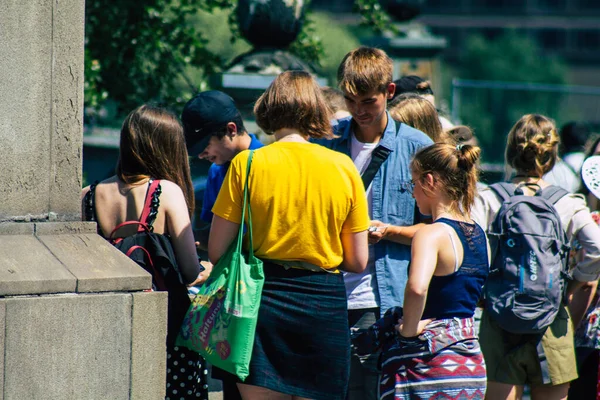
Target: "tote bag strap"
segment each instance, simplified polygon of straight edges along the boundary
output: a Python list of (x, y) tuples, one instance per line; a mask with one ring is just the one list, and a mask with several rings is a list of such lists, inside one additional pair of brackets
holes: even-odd
[(246, 178), (244, 188), (244, 195), (241, 220), (240, 229), (238, 235), (236, 250), (237, 253), (241, 253), (242, 251), (243, 226), (245, 217), (246, 207), (248, 210), (248, 222), (247, 226), (249, 238), (249, 259), (254, 258), (253, 246), (252, 225), (251, 207), (250, 206), (248, 190), (248, 184), (251, 168), (251, 166), (254, 150), (250, 150), (248, 158), (246, 173)]

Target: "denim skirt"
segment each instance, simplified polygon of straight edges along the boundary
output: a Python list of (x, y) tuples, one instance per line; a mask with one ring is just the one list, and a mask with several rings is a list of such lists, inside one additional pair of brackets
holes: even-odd
[(265, 278), (254, 344), (250, 366), (250, 374), (243, 383), (267, 388), (277, 392), (319, 400), (345, 399), (349, 376), (350, 342), (348, 325), (346, 293), (342, 274), (337, 274), (284, 267), (264, 261)]

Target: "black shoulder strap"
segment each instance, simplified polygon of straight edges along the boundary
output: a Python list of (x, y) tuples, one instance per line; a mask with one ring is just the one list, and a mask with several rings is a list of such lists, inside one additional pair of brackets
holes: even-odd
[(515, 189), (515, 185), (511, 183), (507, 182), (498, 182), (489, 186), (500, 198), (503, 202), (507, 201), (514, 195)]
[(96, 181), (90, 185), (89, 191), (86, 194), (84, 198), (84, 210), (85, 216), (84, 214), (85, 221), (97, 221), (95, 206), (95, 192), (96, 186), (100, 182)]
[(538, 192), (540, 196), (546, 200), (553, 205), (557, 203), (560, 199), (569, 194), (567, 190), (557, 186), (551, 185)]
[[(366, 191), (380, 167), (385, 161), (389, 155), (393, 151), (383, 146), (379, 145), (373, 150), (371, 160), (365, 171), (364, 171), (362, 175), (362, 180)], [(396, 128), (396, 136), (398, 135), (401, 123), (394, 120)]]
[[(160, 204), (159, 197), (162, 191), (160, 184), (160, 180), (155, 180), (151, 178), (148, 183), (148, 188), (146, 194), (143, 211), (139, 221), (143, 224), (146, 224), (150, 231), (153, 231), (153, 223), (156, 218), (158, 212), (158, 208)], [(143, 232), (144, 228), (141, 226), (138, 227), (138, 232)]]

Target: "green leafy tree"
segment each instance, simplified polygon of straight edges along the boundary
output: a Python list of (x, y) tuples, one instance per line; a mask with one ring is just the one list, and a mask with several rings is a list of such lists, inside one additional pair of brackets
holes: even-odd
[[(127, 112), (143, 102), (153, 101), (165, 104), (179, 104), (196, 92), (205, 88), (207, 76), (223, 68), (229, 60), (223, 56), (221, 49), (211, 48), (210, 43), (215, 39), (214, 32), (202, 32), (202, 25), (197, 24), (200, 15), (226, 13), (230, 36), (226, 39), (231, 42), (243, 42), (236, 27), (234, 9), (238, 1), (232, 0), (147, 0), (141, 3), (133, 0), (95, 0), (86, 2), (86, 27), (85, 98), (87, 107), (94, 110), (108, 99), (116, 105), (117, 113)], [(314, 34), (314, 26), (309, 18), (296, 42), (289, 49), (311, 63), (318, 65), (323, 51), (320, 41)]]
[[(177, 78), (186, 79), (185, 69), (187, 65), (200, 66), (207, 74), (215, 71), (222, 63), (222, 58), (207, 49), (208, 38), (199, 34), (193, 25), (188, 23), (189, 18), (199, 10), (211, 11), (217, 9), (225, 9), (234, 7), (234, 2), (227, 0), (147, 0), (141, 3), (133, 0), (95, 0), (86, 2), (86, 102), (88, 106), (96, 106), (103, 100), (109, 97), (118, 104), (119, 110), (130, 110), (144, 101), (152, 100), (170, 103), (174, 102), (178, 97), (172, 86), (173, 80)], [(194, 82), (187, 80), (188, 90), (192, 91), (196, 87)]]
[[(459, 77), (468, 79), (493, 81), (497, 83), (508, 82), (564, 84), (566, 80), (566, 69), (564, 63), (556, 58), (546, 55), (532, 39), (513, 30), (509, 30), (492, 41), (476, 34), (467, 40), (464, 56), (459, 60)], [(556, 119), (561, 113), (561, 96), (554, 93), (543, 93), (535, 91), (518, 91), (499, 89), (461, 89), (459, 114), (461, 121), (473, 127), (484, 149), (484, 156), (487, 162), (502, 162), (506, 136), (512, 125), (523, 115), (529, 113), (540, 113)]]
[[(142, 2), (131, 0), (95, 0), (86, 2), (86, 18), (85, 91), (86, 113), (99, 117), (98, 110), (108, 111), (118, 122), (123, 114), (144, 102), (152, 101), (173, 106), (180, 105), (194, 93), (208, 88), (208, 76), (223, 69), (232, 58), (250, 49), (250, 45), (242, 39), (236, 23), (234, 11), (238, 0), (146, 0)], [(338, 50), (348, 51), (350, 46), (357, 47), (358, 41), (347, 29), (335, 24), (329, 19), (330, 26), (324, 26), (323, 21), (328, 19), (322, 15), (313, 15), (308, 12), (302, 30), (295, 42), (289, 46), (290, 51), (313, 65), (322, 67), (326, 76), (331, 77)], [(377, 31), (384, 27), (389, 19), (376, 0), (355, 0), (356, 10), (363, 15), (365, 23)], [(340, 40), (331, 36), (332, 32), (340, 36)]]

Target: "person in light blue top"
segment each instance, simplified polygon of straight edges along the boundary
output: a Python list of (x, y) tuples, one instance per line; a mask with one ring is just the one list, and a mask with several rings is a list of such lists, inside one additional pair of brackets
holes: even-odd
[[(200, 218), (209, 225), (204, 229), (194, 231), (198, 247), (203, 250), (207, 250), (208, 238), (213, 215), (211, 210), (216, 200), (231, 161), (236, 155), (244, 150), (261, 148), (263, 144), (254, 135), (247, 132), (244, 126), (241, 114), (237, 108), (232, 98), (223, 92), (213, 90), (200, 93), (186, 103), (181, 116), (189, 156), (207, 160), (213, 163), (209, 169)], [(212, 377), (223, 381), (223, 400), (237, 400), (241, 398), (233, 375), (213, 367)]]
[[(338, 84), (344, 95), (347, 108), (351, 116), (337, 121), (333, 128), (337, 138), (318, 142), (322, 145), (349, 155), (363, 178), (374, 172), (370, 162), (379, 158), (381, 154), (388, 154), (369, 183), (365, 184), (371, 222), (369, 233), (370, 250), (367, 269), (361, 274), (345, 273), (344, 277), (348, 302), (348, 313), (349, 325), (352, 335), (367, 329), (389, 308), (402, 305), (407, 278), (411, 252), (410, 243), (417, 229), (415, 218), (419, 216), (411, 190), (411, 176), (409, 164), (414, 154), (420, 149), (434, 143), (427, 135), (420, 131), (395, 121), (386, 110), (388, 100), (392, 98), (395, 88), (392, 78), (393, 65), (391, 60), (383, 50), (361, 46), (347, 54), (338, 69)], [(360, 356), (352, 351), (348, 400), (360, 399), (369, 400), (378, 398), (379, 376), (377, 365), (378, 354)]]

